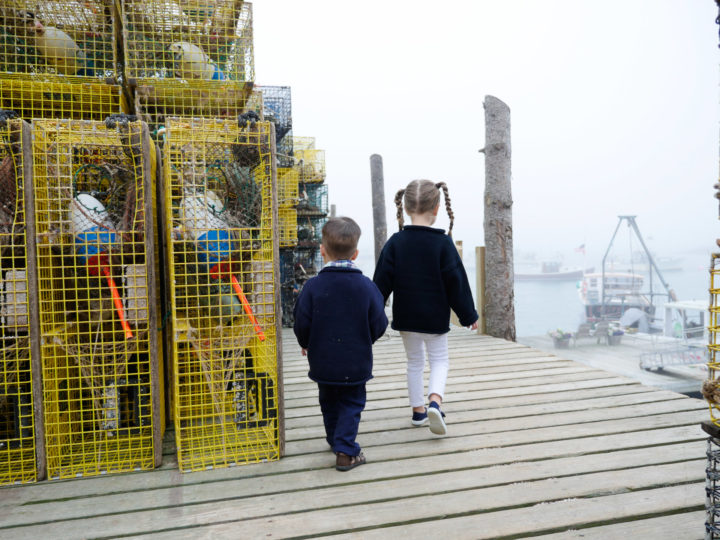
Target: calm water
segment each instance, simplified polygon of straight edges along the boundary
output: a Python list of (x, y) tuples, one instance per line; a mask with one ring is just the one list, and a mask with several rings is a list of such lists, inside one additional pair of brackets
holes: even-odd
[[(542, 281), (516, 281), (515, 286), (515, 298), (516, 330), (517, 336), (527, 336), (542, 335), (553, 329), (560, 328), (570, 331), (575, 330), (582, 320), (583, 307), (579, 299), (577, 281), (546, 282)], [(679, 300), (709, 300), (709, 255), (699, 255), (688, 258), (681, 271), (664, 272), (663, 277), (670, 287), (675, 291)], [(475, 269), (467, 266), (468, 276), (475, 295)], [(653, 280), (653, 292), (665, 291), (655, 274)], [(663, 297), (657, 296), (655, 300), (656, 306), (660, 307), (664, 301)], [(642, 291), (647, 291), (647, 275), (646, 281)], [(660, 309), (656, 315), (662, 316)]]
[[(546, 282), (542, 281), (517, 281), (515, 285), (516, 334), (520, 337), (542, 335), (553, 329), (560, 328), (570, 331), (576, 330), (582, 319), (583, 307), (579, 299), (577, 281)], [(663, 273), (664, 279), (676, 293), (679, 300), (687, 300), (696, 299), (705, 300), (709, 298), (709, 265), (710, 257), (709, 253), (695, 255), (687, 257), (682, 270)], [(475, 274), (474, 261), (467, 255), (464, 261), (472, 290), (475, 296)], [(366, 275), (372, 278), (373, 268), (372, 258), (362, 259), (358, 262)], [(657, 277), (653, 276), (653, 292), (661, 292), (663, 288)], [(656, 297), (656, 304), (660, 308), (663, 301), (661, 297)], [(647, 291), (647, 282), (642, 290)]]

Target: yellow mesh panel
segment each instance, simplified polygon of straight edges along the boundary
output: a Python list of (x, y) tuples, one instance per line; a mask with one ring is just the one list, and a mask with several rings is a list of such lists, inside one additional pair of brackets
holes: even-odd
[(116, 33), (116, 19), (112, 0), (55, 0), (51, 2), (40, 2), (33, 0), (6, 0), (0, 7), (0, 108), (16, 110), (23, 118), (50, 117), (101, 119), (120, 110), (120, 88), (117, 84)]
[(152, 256), (148, 249), (151, 233), (144, 213), (150, 193), (144, 176), (142, 123), (133, 122), (110, 129), (100, 122), (43, 120), (34, 124), (34, 186), (35, 190), (44, 406), (48, 478), (60, 478), (153, 468), (153, 428), (158, 419), (152, 407), (152, 362), (157, 362), (157, 351), (151, 347), (150, 337), (156, 330), (150, 308), (154, 299), (150, 281)]
[(23, 163), (22, 120), (11, 120), (4, 122), (0, 120), (0, 485), (35, 481), (37, 477), (35, 454), (30, 341), (25, 214), (23, 188)]
[[(709, 381), (715, 389), (715, 393), (718, 394), (717, 386), (720, 381), (720, 253), (716, 253), (711, 255), (710, 276), (710, 294), (709, 323), (708, 367), (709, 371), (708, 376)], [(720, 403), (709, 401), (711, 418), (714, 424), (720, 427)]]
[(175, 119), (168, 119), (164, 150), (165, 190), (173, 332), (174, 418), (179, 467), (183, 472), (279, 458), (277, 344), (274, 288), (272, 176), (269, 123), (261, 122), (241, 130), (236, 122), (213, 119)]

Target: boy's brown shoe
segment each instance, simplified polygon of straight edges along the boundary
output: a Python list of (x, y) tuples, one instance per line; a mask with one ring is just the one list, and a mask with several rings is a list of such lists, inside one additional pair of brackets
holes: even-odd
[(350, 456), (338, 451), (336, 461), (336, 470), (341, 471), (347, 471), (351, 469), (366, 463), (366, 458), (362, 452), (356, 456)]

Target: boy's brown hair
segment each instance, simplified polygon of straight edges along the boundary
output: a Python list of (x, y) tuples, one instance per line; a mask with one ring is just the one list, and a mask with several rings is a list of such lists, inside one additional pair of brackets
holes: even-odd
[(361, 233), (359, 225), (352, 219), (348, 217), (333, 217), (326, 222), (322, 229), (322, 245), (324, 246), (327, 257), (332, 260), (348, 259), (352, 257), (355, 253)]

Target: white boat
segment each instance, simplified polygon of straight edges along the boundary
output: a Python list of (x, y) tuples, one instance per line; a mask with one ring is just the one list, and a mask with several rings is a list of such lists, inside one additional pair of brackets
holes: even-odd
[(526, 268), (521, 271), (515, 271), (515, 280), (523, 281), (538, 280), (576, 280), (581, 279), (584, 273), (582, 267), (573, 267), (561, 266), (560, 261), (550, 261), (546, 262), (542, 262), (539, 267)]
[(652, 317), (655, 308), (649, 298), (640, 292), (644, 281), (642, 275), (624, 272), (605, 272), (603, 281), (603, 273), (589, 273), (585, 274), (579, 284), (578, 289), (580, 300), (584, 307), (584, 314), (587, 322), (591, 323), (610, 319), (619, 320), (625, 311), (631, 308), (638, 308)]

